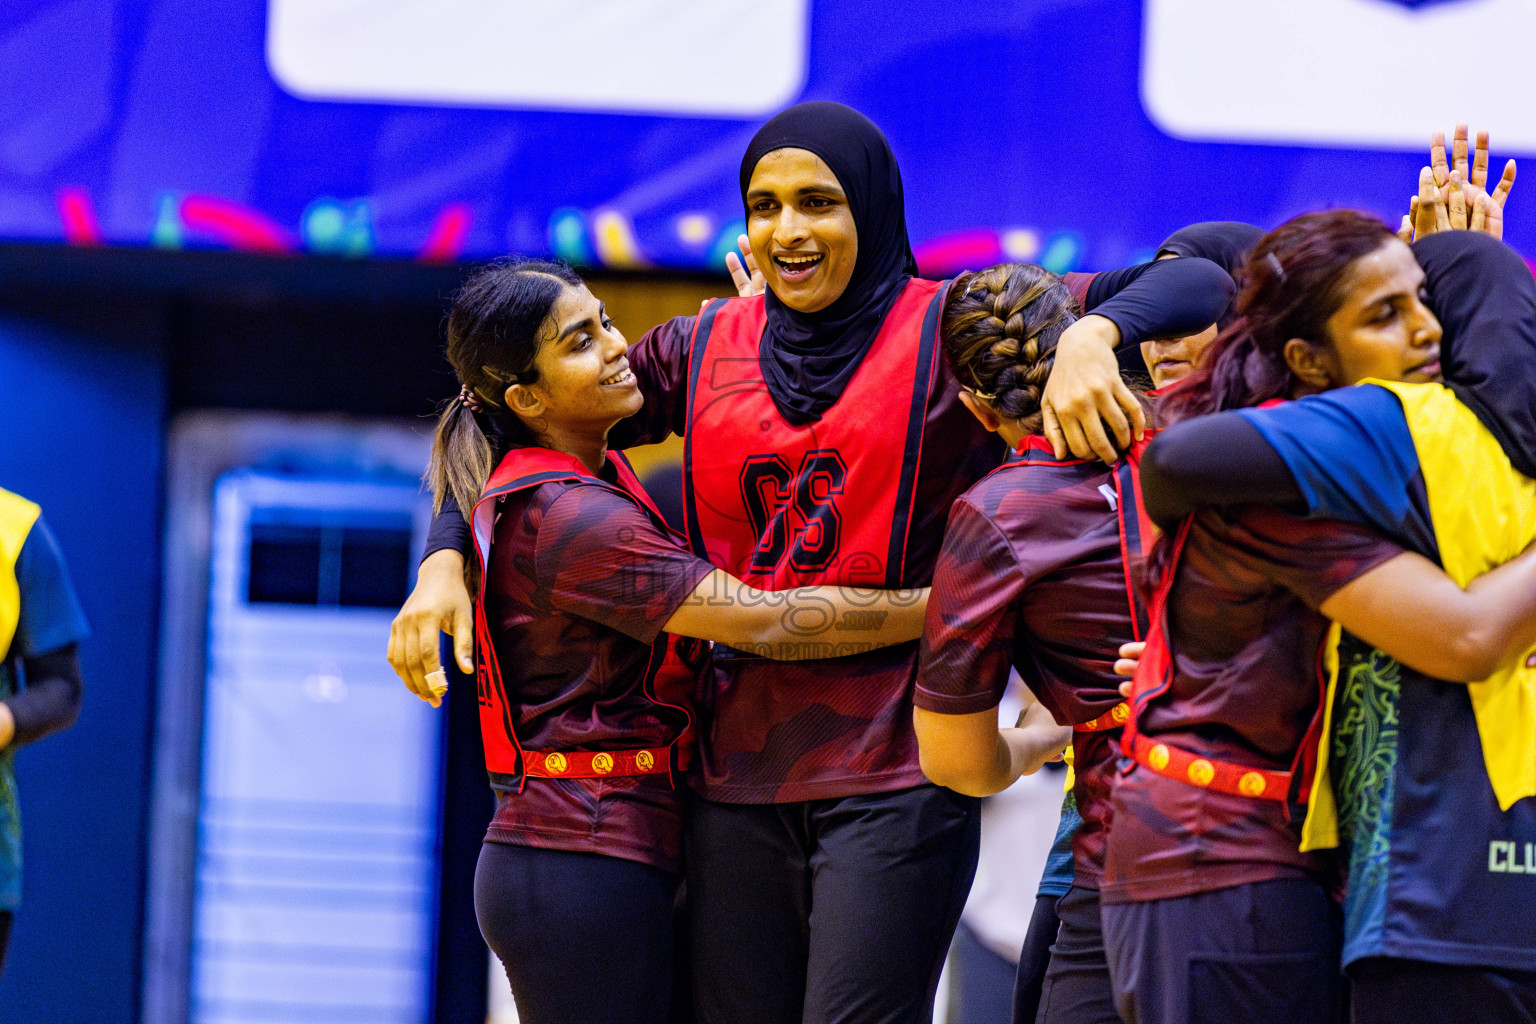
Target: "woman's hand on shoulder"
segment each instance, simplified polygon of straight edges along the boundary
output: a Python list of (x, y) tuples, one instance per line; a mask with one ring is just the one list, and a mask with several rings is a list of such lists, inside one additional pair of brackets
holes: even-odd
[(1115, 350), (1120, 338), (1118, 326), (1105, 317), (1088, 314), (1067, 328), (1058, 339), (1053, 366), (1041, 399), (1044, 429), (1057, 458), (1073, 457), (1113, 463), (1145, 430), (1145, 415), (1141, 404), (1122, 380)]

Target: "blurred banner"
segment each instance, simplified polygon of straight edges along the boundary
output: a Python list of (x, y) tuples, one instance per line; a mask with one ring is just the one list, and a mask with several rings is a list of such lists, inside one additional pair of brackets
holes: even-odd
[[(11, 0), (0, 20), (0, 237), (168, 247), (215, 247), (441, 259), (551, 253), (585, 266), (718, 269), (741, 226), (738, 162), (755, 127), (780, 107), (808, 97), (841, 100), (866, 112), (887, 131), (903, 166), (913, 238), (926, 273), (942, 274), (1007, 258), (1034, 260), (1056, 270), (1105, 267), (1147, 254), (1168, 231), (1197, 218), (1243, 219), (1268, 227), (1293, 213), (1330, 204), (1369, 208), (1395, 223), (1415, 188), (1430, 131), (1464, 119), (1493, 133), (1495, 175), (1504, 157), (1536, 154), (1536, 109), (1527, 104), (1536, 68), (1517, 48), (1536, 35), (1536, 9), (1525, 0), (1306, 0), (1284, 5), (1205, 0), (1027, 0), (983, 6), (919, 0)], [(1515, 246), (1536, 253), (1536, 215), (1517, 186), (1506, 233)]]

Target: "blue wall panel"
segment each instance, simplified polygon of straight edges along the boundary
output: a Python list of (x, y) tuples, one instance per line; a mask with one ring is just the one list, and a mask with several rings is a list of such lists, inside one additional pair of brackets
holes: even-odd
[(130, 303), (114, 303), (110, 316), (80, 310), (38, 309), (35, 315), (0, 313), (0, 485), (39, 501), (64, 551), (94, 636), (81, 649), (86, 693), (78, 725), (20, 752), (18, 766), (25, 835), (24, 902), (18, 913), (7, 969), (0, 981), (0, 1017), (6, 1021), (93, 1024), (137, 1018), (144, 858), (159, 589), (159, 529), (166, 384), (160, 325), (151, 313)]

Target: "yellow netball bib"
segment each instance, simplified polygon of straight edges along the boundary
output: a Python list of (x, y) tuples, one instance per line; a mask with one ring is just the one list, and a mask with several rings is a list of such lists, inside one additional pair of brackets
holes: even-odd
[[(1394, 392), (1402, 403), (1424, 476), (1432, 521), (1444, 570), (1460, 585), (1518, 556), (1536, 540), (1536, 481), (1514, 470), (1494, 435), (1442, 384), (1406, 384), (1371, 381)], [(1493, 675), (1468, 687), (1481, 738), (1485, 763), (1501, 810), (1507, 810), (1516, 800), (1536, 794), (1536, 670), (1524, 667), (1529, 652), (1521, 652), (1500, 665)]]
[[(1413, 384), (1372, 380), (1367, 382), (1390, 390), (1401, 402), (1425, 482), (1432, 524), (1444, 571), (1463, 587), (1478, 576), (1517, 557), (1536, 540), (1536, 482), (1514, 469), (1495, 437), (1449, 388), (1439, 383)], [(1505, 661), (1489, 678), (1468, 685), (1485, 765), (1501, 811), (1536, 793), (1536, 670), (1524, 666), (1530, 652), (1521, 652)], [(1337, 846), (1336, 810), (1328, 772), (1326, 739), (1320, 756), (1302, 841), (1303, 851)], [(1327, 642), (1324, 661), (1329, 680), (1324, 737), (1328, 737), (1339, 668), (1339, 626), (1333, 625)]]
[(15, 567), (24, 543), (40, 513), (40, 506), (8, 491), (0, 490), (0, 658), (8, 652), (19, 620), (20, 608), (20, 596)]

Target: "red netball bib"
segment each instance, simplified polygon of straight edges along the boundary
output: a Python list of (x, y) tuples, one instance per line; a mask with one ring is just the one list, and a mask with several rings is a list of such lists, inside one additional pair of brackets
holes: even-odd
[[(682, 712), (688, 724), (665, 750), (643, 750), (576, 754), (522, 749), (513, 726), (512, 703), (506, 693), (485, 611), (485, 591), (497, 501), (515, 493), (547, 482), (585, 480), (611, 488), (640, 506), (660, 531), (682, 541), (668, 526), (621, 454), (609, 453), (618, 483), (617, 487), (595, 476), (574, 456), (544, 448), (529, 447), (510, 450), (492, 474), (474, 508), (471, 519), (481, 571), (480, 591), (475, 608), (475, 657), (480, 716), (487, 769), (492, 773), (547, 777), (614, 774), (669, 774), (682, 767), (693, 736), (692, 713), (688, 706), (699, 659), (687, 657), (679, 649), (679, 639), (663, 632), (656, 639), (640, 685), (644, 696), (650, 701)], [(579, 756), (592, 765), (591, 770), (579, 771), (568, 763)]]
[(774, 590), (828, 583), (884, 588), (901, 585), (926, 411), (937, 374), (939, 316), (945, 291), (942, 283), (912, 279), (901, 293), (844, 392), (818, 421), (795, 427), (781, 418), (759, 365), (767, 314), (762, 297), (714, 300), (699, 314), (690, 354), (690, 388), (684, 459), (686, 531), (693, 552), (761, 589)]

